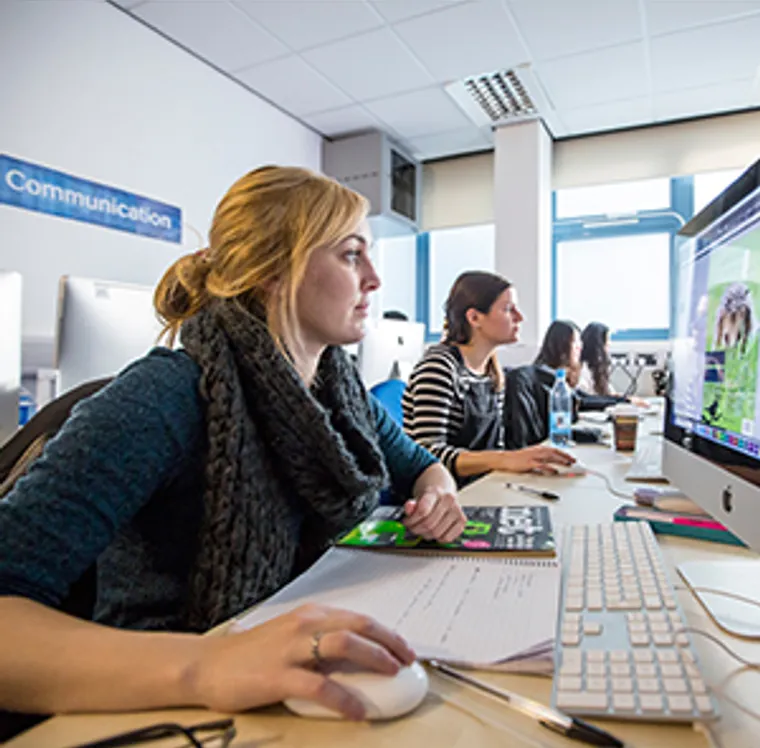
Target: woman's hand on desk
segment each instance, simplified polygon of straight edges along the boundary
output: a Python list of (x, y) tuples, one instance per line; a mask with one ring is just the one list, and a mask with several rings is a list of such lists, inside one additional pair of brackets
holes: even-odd
[(315, 669), (315, 634), (318, 638), (317, 649), (320, 661), (346, 660), (377, 672), (392, 675), (403, 665), (411, 664), (416, 656), (403, 639), (371, 618), (351, 612), (319, 605), (306, 605), (245, 632), (204, 638), (200, 656), (191, 668), (188, 679), (192, 693), (188, 703), (200, 704), (218, 712), (237, 712), (295, 697), (314, 701), (354, 719), (360, 719), (365, 715), (361, 703), (345, 689)]
[(434, 540), (444, 543), (451, 542), (460, 536), (464, 529), (466, 522), (466, 518), (454, 492), (440, 487), (427, 487), (420, 496), (406, 502), (404, 506), (406, 514), (404, 524), (412, 532), (428, 540)]
[(516, 473), (534, 472), (551, 475), (557, 472), (553, 465), (568, 466), (573, 464), (575, 460), (572, 456), (561, 450), (551, 447), (538, 445), (513, 451), (506, 451), (502, 453), (501, 464), (498, 469)]

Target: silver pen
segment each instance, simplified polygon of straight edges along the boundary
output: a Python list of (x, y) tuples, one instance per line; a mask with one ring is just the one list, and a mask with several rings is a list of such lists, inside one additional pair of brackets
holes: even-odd
[(538, 721), (541, 726), (572, 739), (591, 745), (615, 748), (624, 748), (624, 743), (609, 733), (586, 722), (550, 708), (540, 703), (519, 695), (496, 687), (475, 677), (468, 675), (437, 660), (431, 659), (426, 663), (437, 671), (453, 679), (471, 686), (499, 699), (514, 709)]
[(510, 489), (526, 493), (550, 500), (557, 500), (561, 497), (553, 492), (541, 489), (532, 488), (532, 487), (514, 483), (508, 482), (504, 485)]

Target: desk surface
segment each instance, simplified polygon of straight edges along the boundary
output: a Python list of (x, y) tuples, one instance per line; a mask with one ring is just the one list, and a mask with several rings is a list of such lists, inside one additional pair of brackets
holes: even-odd
[[(269, 745), (338, 748), (360, 744), (365, 748), (431, 745), (443, 748), (497, 747), (566, 748), (582, 745), (553, 734), (480, 694), (431, 674), (431, 691), (423, 705), (409, 717), (386, 723), (356, 723), (308, 720), (290, 715), (281, 705), (235, 717), (239, 735), (232, 745), (238, 748)], [(55, 717), (6, 744), (11, 748), (61, 748), (160, 721), (177, 721), (185, 725), (212, 719), (213, 714), (200, 710), (173, 710), (160, 712), (90, 715), (70, 715)], [(659, 540), (689, 626), (712, 633), (753, 663), (760, 661), (760, 643), (736, 639), (720, 631), (684, 586), (673, 567), (684, 560), (753, 557), (746, 549), (675, 537), (663, 537)], [(558, 491), (562, 498), (552, 505), (554, 521), (559, 532), (566, 523), (608, 522), (623, 500), (611, 495), (600, 477), (589, 475), (577, 478), (520, 477), (521, 482)], [(695, 635), (694, 641), (708, 684), (719, 687), (732, 699), (757, 710), (760, 679), (759, 671), (747, 671), (709, 640)], [(708, 737), (690, 727), (609, 721), (603, 724), (628, 745), (640, 748), (701, 748), (712, 745)], [(756, 748), (760, 743), (760, 723), (719, 695), (722, 719), (710, 726), (717, 748)], [(606, 474), (618, 490), (631, 494), (634, 485), (622, 481), (631, 459), (602, 446), (582, 446), (573, 450), (585, 464)], [(461, 495), (463, 504), (530, 504), (530, 496), (505, 489), (506, 475), (494, 473), (466, 488)], [(506, 688), (548, 703), (551, 689), (549, 678), (489, 673), (482, 676)], [(164, 741), (160, 746), (175, 746), (182, 742)]]

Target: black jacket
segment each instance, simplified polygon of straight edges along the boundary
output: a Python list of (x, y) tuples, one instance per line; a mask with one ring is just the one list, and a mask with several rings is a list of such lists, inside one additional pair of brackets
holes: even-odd
[[(537, 444), (548, 438), (548, 426), (549, 396), (556, 377), (555, 370), (543, 365), (534, 364), (505, 371), (506, 383), (504, 412), (505, 442), (507, 449), (518, 449)], [(575, 390), (573, 394), (573, 417), (575, 421), (579, 411), (598, 411), (624, 400), (626, 398), (598, 396)]]

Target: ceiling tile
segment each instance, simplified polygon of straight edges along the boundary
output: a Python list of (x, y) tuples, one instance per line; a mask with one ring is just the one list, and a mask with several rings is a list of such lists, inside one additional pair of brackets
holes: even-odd
[(752, 12), (760, 12), (760, 0), (645, 0), (645, 8), (648, 32), (652, 35), (656, 35), (693, 27), (714, 22)]
[(399, 23), (394, 28), (426, 66), (438, 82), (447, 82), (468, 76), (508, 68), (528, 60), (528, 55), (501, 3), (496, 0), (482, 0), (478, 2), (455, 6), (429, 15)]
[(296, 51), (315, 46), (385, 25), (384, 21), (370, 6), (360, 1), (346, 2), (342, 0), (323, 1), (318, 3), (301, 0), (284, 2), (262, 2), (258, 0), (235, 0), (235, 4), (260, 23), (283, 42)]
[(326, 136), (334, 136), (371, 129), (382, 129), (380, 124), (362, 105), (353, 105), (351, 106), (304, 116), (303, 120)]
[(184, 0), (180, 2), (149, 2), (136, 8), (134, 14), (206, 60), (226, 71), (238, 69), (286, 54), (288, 49), (266, 32), (255, 25), (242, 11), (228, 4), (210, 1), (200, 2)]
[(476, 151), (481, 151), (493, 146), (492, 142), (474, 125), (470, 127), (421, 137), (405, 139), (414, 156), (420, 159), (429, 159)]
[(412, 138), (428, 134), (463, 128), (471, 124), (468, 119), (455, 103), (440, 88), (432, 88), (407, 93), (387, 98), (364, 103), (367, 109), (405, 138)]
[(719, 113), (760, 106), (760, 89), (753, 78), (741, 81), (736, 81), (675, 91), (668, 93), (654, 94), (654, 118), (659, 121)]
[(652, 39), (650, 45), (652, 65), (653, 89), (658, 92), (690, 88), (716, 83), (753, 77), (757, 74), (760, 61), (760, 16), (752, 16), (743, 19), (672, 34)]
[(567, 129), (567, 135), (601, 131), (651, 123), (652, 115), (652, 105), (649, 97), (640, 97), (634, 99), (626, 100), (569, 110), (561, 110), (560, 116)]
[(638, 98), (649, 95), (646, 73), (644, 47), (640, 42), (581, 54), (541, 63), (536, 66), (536, 72), (555, 107), (560, 111), (609, 102)]
[(327, 110), (350, 104), (351, 100), (298, 56), (292, 55), (237, 72), (235, 76), (268, 99), (292, 114), (299, 116), (307, 113)]
[(642, 39), (642, 26), (638, 0), (575, 0), (571, 3), (566, 0), (507, 0), (533, 60), (551, 59), (580, 52)]
[(443, 8), (447, 6), (470, 1), (471, 0), (375, 0), (371, 3), (387, 20), (393, 23), (408, 18), (425, 14), (431, 11)]
[(304, 52), (303, 57), (353, 98), (359, 100), (378, 98), (400, 92), (430, 85), (434, 81), (387, 27)]

